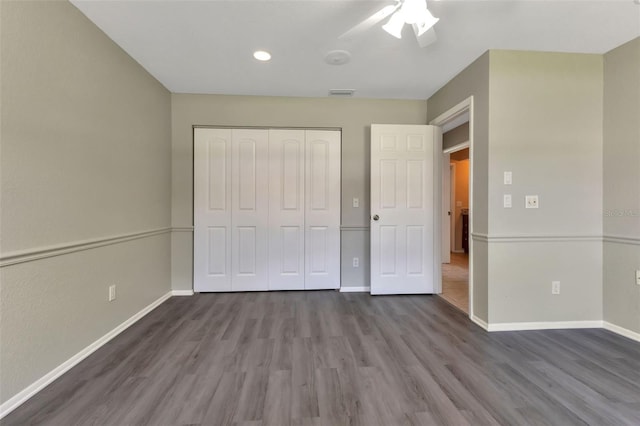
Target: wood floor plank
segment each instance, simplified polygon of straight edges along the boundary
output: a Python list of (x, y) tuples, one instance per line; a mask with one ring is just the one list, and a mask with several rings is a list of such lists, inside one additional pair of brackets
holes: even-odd
[(640, 344), (603, 330), (564, 330), (486, 333), (455, 308), (434, 296), (378, 296), (330, 291), (202, 294), (167, 301), (0, 421), (1, 425), (182, 425), (293, 426), (508, 425), (640, 425)]
[(288, 370), (272, 371), (269, 376), (262, 417), (264, 426), (289, 426), (291, 423), (291, 371)]
[(316, 379), (316, 365), (311, 338), (294, 338), (292, 345), (292, 417), (297, 419), (314, 418), (319, 418), (319, 413)]

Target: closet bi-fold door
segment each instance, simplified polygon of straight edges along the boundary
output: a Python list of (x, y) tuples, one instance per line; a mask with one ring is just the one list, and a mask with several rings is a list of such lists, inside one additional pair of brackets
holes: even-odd
[(197, 128), (194, 133), (194, 291), (201, 292), (313, 289), (331, 289), (340, 287), (340, 131), (236, 129), (213, 129)]
[(305, 130), (293, 130), (271, 129), (269, 133), (269, 244), (269, 290), (301, 290), (305, 288), (304, 264), (304, 176)]
[(337, 131), (307, 130), (305, 134), (305, 265), (305, 289), (336, 289), (340, 287), (340, 174), (341, 133)]
[(231, 277), (231, 242), (232, 238), (231, 219), (231, 167), (232, 131), (228, 129), (214, 129), (196, 128), (194, 132), (194, 292), (219, 292), (232, 290)]
[(194, 130), (194, 291), (201, 292), (268, 290), (268, 131), (248, 129), (213, 129), (199, 128)]
[(232, 203), (231, 222), (232, 227), (231, 244), (232, 291), (245, 291), (268, 290), (268, 269), (269, 185), (269, 170), (268, 166), (269, 148), (268, 130), (258, 129), (232, 129), (231, 169), (231, 199)]

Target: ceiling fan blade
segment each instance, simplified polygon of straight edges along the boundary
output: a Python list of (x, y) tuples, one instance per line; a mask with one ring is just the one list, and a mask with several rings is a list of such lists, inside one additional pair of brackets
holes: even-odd
[(414, 33), (415, 33), (417, 41), (420, 47), (424, 48), (435, 42), (437, 38), (435, 30), (433, 27), (428, 30), (421, 35), (419, 35), (419, 30), (417, 24), (413, 24)]
[(401, 3), (397, 3), (394, 5), (389, 5), (380, 10), (361, 22), (350, 29), (338, 37), (340, 39), (349, 39), (356, 35), (361, 33), (367, 30), (375, 25), (396, 11), (399, 7)]

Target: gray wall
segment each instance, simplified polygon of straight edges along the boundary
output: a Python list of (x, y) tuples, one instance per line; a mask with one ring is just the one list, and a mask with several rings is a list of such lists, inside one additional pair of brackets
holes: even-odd
[[(173, 150), (172, 183), (172, 222), (175, 230), (172, 236), (172, 284), (175, 291), (192, 289), (192, 234), (189, 230), (193, 222), (193, 144), (192, 125), (312, 127), (342, 127), (342, 272), (342, 286), (369, 286), (369, 164), (370, 153), (369, 142), (370, 124), (426, 124), (426, 101), (351, 99), (266, 97), (172, 94), (172, 138)], [(351, 266), (353, 257), (360, 257), (360, 267), (356, 269)], [(360, 198), (360, 208), (352, 208), (352, 198)]]
[(447, 149), (452, 147), (469, 141), (469, 124), (470, 123), (466, 122), (448, 131), (443, 134), (443, 148)]
[[(490, 51), (482, 56), (428, 100), (428, 116), (430, 121), (469, 96), (474, 95), (473, 146), (473, 232), (472, 239), (474, 284), (473, 310), (475, 317), (492, 324), (500, 323), (602, 320), (602, 247), (600, 242), (602, 233), (602, 56), (508, 51)], [(540, 209), (524, 209), (524, 195), (540, 195)], [(502, 200), (505, 192), (513, 195), (513, 209), (503, 209)], [(503, 171), (512, 171), (514, 183), (506, 188), (503, 184)], [(551, 281), (561, 281), (561, 295), (551, 296)]]
[[(163, 295), (170, 291), (170, 94), (68, 2), (1, 1), (1, 190), (2, 205), (0, 250), (2, 255), (0, 306), (0, 403), (4, 402)], [(104, 240), (153, 230), (154, 234), (102, 246)], [(117, 284), (117, 300), (108, 303), (108, 285)], [(92, 241), (97, 243), (95, 249), (77, 250)]]
[(486, 235), (488, 219), (487, 192), (489, 128), (489, 51), (481, 56), (442, 88), (428, 100), (428, 118), (429, 122), (469, 97), (473, 95), (473, 122), (472, 126), (473, 144), (471, 152), (473, 167), (472, 175), (473, 185), (472, 235), (470, 239), (473, 253), (473, 297), (471, 301), (472, 305), (473, 315), (484, 322), (488, 322), (488, 301), (489, 293), (487, 272), (488, 254), (485, 239), (474, 237), (474, 234)]
[(634, 271), (640, 268), (640, 80), (640, 37), (604, 55), (604, 237), (604, 320), (640, 334), (640, 286), (635, 285)]
[[(489, 158), (488, 176), (489, 318), (491, 323), (574, 321), (602, 320), (602, 144), (603, 60), (601, 55), (506, 51), (492, 51), (490, 69)], [(539, 209), (524, 209), (524, 195), (539, 195)], [(503, 186), (503, 171), (513, 171), (513, 185)], [(513, 196), (513, 208), (505, 209), (502, 205), (505, 192)], [(561, 295), (551, 295), (551, 281), (561, 281)]]

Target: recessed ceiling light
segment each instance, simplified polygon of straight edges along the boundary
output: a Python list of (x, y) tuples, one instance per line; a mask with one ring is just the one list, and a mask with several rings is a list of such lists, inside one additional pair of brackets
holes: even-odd
[(271, 55), (269, 52), (265, 51), (255, 51), (253, 54), (254, 58), (260, 61), (268, 61), (271, 59)]

